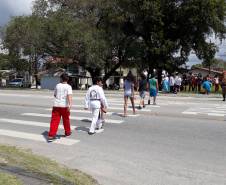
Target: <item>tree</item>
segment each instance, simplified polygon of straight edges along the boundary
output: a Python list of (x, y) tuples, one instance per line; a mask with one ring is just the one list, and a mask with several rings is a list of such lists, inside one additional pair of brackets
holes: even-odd
[[(111, 8), (111, 14), (106, 14), (102, 19), (107, 19), (114, 27), (115, 18), (120, 18), (121, 28), (127, 36), (141, 37), (146, 45), (146, 60), (149, 64), (150, 68), (161, 68), (165, 66), (167, 62), (177, 64), (174, 66), (179, 66), (186, 62), (191, 50), (194, 50), (199, 58), (205, 56), (199, 53), (212, 51), (212, 47), (207, 47), (207, 38), (212, 34), (214, 34), (221, 39), (224, 38), (225, 30), (224, 22), (226, 5), (224, 0), (193, 0), (189, 1), (181, 0), (180, 1), (176, 0), (169, 1), (163, 0), (148, 0), (144, 1), (130, 0), (117, 0)], [(176, 54), (180, 54), (176, 58)]]
[(10, 67), (9, 60), (9, 56), (6, 54), (0, 54), (0, 69), (2, 70), (6, 70), (10, 68), (9, 65)]
[(9, 51), (9, 55), (11, 58), (12, 62), (14, 62), (14, 66), (16, 63), (17, 69), (24, 69), (25, 71), (24, 64), (25, 60), (23, 58), (26, 56), (30, 57), (29, 58), (27, 64), (30, 73), (34, 75), (36, 80), (36, 86), (37, 88), (38, 76), (37, 78), (38, 68), (38, 56), (42, 54), (43, 54), (44, 50), (45, 37), (45, 33), (43, 32), (44, 20), (32, 15), (33, 16), (21, 16), (13, 18), (8, 25), (6, 29), (6, 32), (4, 38), (4, 45)]
[[(69, 44), (67, 48), (73, 48), (72, 52), (68, 52), (75, 55), (73, 58), (82, 66), (89, 71), (92, 77), (100, 76), (102, 70), (105, 69), (105, 75), (104, 80), (110, 77), (115, 71), (118, 68), (123, 64), (128, 64), (130, 60), (126, 60), (130, 57), (130, 59), (137, 55), (135, 51), (135, 56), (131, 56), (126, 57), (128, 48), (131, 47), (130, 43), (134, 42), (132, 38), (126, 36), (120, 28), (121, 24), (116, 21), (113, 27), (109, 26), (106, 21), (104, 25), (101, 21), (101, 17), (102, 5), (101, 0), (96, 2), (83, 0), (84, 1), (61, 1), (63, 0), (48, 1), (50, 6), (46, 6), (46, 3), (40, 0), (35, 2), (35, 7), (36, 11), (33, 13), (46, 17), (51, 20), (53, 17), (56, 27), (52, 30), (54, 30), (56, 34), (58, 30), (62, 29), (63, 33), (59, 34), (53, 39), (54, 34), (53, 35), (49, 35), (48, 40), (51, 45), (54, 46), (58, 45), (59, 50), (56, 54), (60, 55), (59, 51), (64, 51), (63, 50), (64, 45), (60, 44), (60, 40), (64, 40), (65, 42), (72, 37), (74, 42), (79, 43), (74, 47)], [(76, 25), (72, 28), (71, 26), (70, 32), (66, 32), (67, 37), (64, 36), (65, 30), (67, 30), (69, 23)], [(111, 7), (111, 0), (104, 3), (105, 7)], [(52, 54), (54, 52), (49, 49), (48, 53)], [(51, 9), (51, 7), (59, 7), (56, 9)], [(53, 28), (52, 24), (49, 24), (49, 30), (52, 26)], [(61, 29), (60, 26), (63, 22), (63, 26)], [(114, 58), (118, 58), (118, 60), (113, 60)], [(57, 15), (54, 19), (53, 15)], [(74, 31), (74, 35), (70, 33)], [(66, 20), (67, 24), (64, 24)], [(75, 51), (78, 51), (77, 55)], [(57, 16), (59, 20), (61, 21), (57, 20)], [(77, 35), (77, 39), (75, 38)]]
[[(207, 61), (214, 55), (217, 49), (213, 43), (208, 43), (207, 38), (214, 33), (220, 39), (224, 38), (225, 30), (224, 20), (225, 16), (226, 4), (224, 0), (174, 0), (170, 1), (164, 0), (117, 0), (113, 1), (107, 0), (67, 0), (35, 0), (33, 8), (33, 16), (15, 18), (16, 22), (10, 26), (7, 31), (10, 36), (5, 40), (9, 43), (7, 46), (11, 52), (19, 52), (18, 48), (24, 48), (25, 53), (27, 53), (31, 56), (41, 55), (47, 53), (51, 55), (61, 57), (66, 60), (69, 58), (85, 68), (91, 73), (92, 77), (100, 75), (101, 70), (105, 69), (105, 81), (119, 66), (148, 66), (150, 71), (157, 68), (160, 76), (162, 69), (175, 70), (187, 61), (189, 55), (191, 50), (195, 51), (198, 57)], [(20, 28), (18, 33), (13, 32), (16, 28)], [(27, 39), (22, 36), (23, 35), (29, 34)]]

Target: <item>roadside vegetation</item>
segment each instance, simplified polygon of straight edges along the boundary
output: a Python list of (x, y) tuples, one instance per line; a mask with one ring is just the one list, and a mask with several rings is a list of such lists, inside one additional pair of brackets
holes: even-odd
[[(29, 151), (20, 149), (10, 146), (0, 145), (0, 166), (14, 167), (36, 176), (36, 177), (45, 181), (49, 184), (51, 183), (55, 185), (63, 185), (61, 184), (70, 185), (98, 185), (97, 181), (90, 176), (80, 171), (71, 169), (59, 164), (44, 157), (38, 156), (33, 154)], [(20, 182), (13, 176), (4, 173), (0, 174), (0, 183), (1, 184), (7, 185), (7, 183), (1, 183), (2, 182), (8, 182), (5, 180), (9, 179), (10, 185), (20, 185)]]
[(22, 182), (21, 181), (17, 179), (18, 178), (12, 175), (10, 175), (6, 173), (0, 173), (0, 184), (5, 185), (22, 185)]

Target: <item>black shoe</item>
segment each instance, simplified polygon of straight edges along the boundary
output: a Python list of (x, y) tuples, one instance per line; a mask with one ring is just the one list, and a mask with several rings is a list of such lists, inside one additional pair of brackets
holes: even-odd
[(141, 105), (140, 107), (139, 105), (138, 109), (142, 109)]
[(91, 135), (95, 134), (95, 132), (88, 132), (89, 135)]
[(55, 140), (56, 139), (55, 135), (54, 137), (52, 136), (48, 136), (47, 140), (49, 141), (47, 142), (51, 142)]
[(103, 129), (103, 124), (100, 128), (98, 127), (95, 128), (95, 130), (98, 130)]
[(144, 108), (147, 106), (143, 105), (143, 109)]
[(221, 100), (224, 101), (225, 101), (225, 99)]

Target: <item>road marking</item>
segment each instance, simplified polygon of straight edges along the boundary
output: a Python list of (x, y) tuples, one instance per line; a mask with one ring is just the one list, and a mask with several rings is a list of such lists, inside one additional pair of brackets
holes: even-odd
[(98, 134), (103, 132), (105, 130), (103, 129), (98, 129), (100, 130), (95, 130), (95, 134), (96, 132)]
[(208, 108), (199, 108), (202, 110), (209, 110), (214, 108), (210, 107)]
[(218, 110), (210, 110), (210, 112), (215, 113), (223, 113), (221, 114), (226, 113), (226, 111)]
[[(78, 126), (77, 131), (79, 132), (83, 132), (88, 133), (90, 128), (88, 127), (84, 127), (81, 129), (80, 130)], [(97, 133), (98, 134), (103, 132), (105, 130), (102, 128), (97, 130), (96, 128), (95, 133)]]
[[(1, 118), (0, 121), (1, 122), (6, 122), (16, 124), (23, 125), (36, 126), (41, 127), (45, 127), (49, 128), (50, 127), (50, 123), (41, 122), (31, 121), (20, 120), (10, 119)], [(72, 131), (73, 130), (77, 128), (76, 126), (71, 126)], [(63, 125), (59, 125), (60, 130), (61, 129), (64, 129)]]
[(184, 112), (181, 113), (184, 114), (196, 115), (199, 114), (197, 112), (193, 112), (186, 111)]
[[(126, 118), (127, 117), (137, 117), (141, 115), (138, 114), (134, 114), (136, 115), (132, 114), (127, 114)], [(122, 113), (115, 113), (112, 115), (117, 115), (123, 117), (124, 117), (124, 114)]]
[[(91, 111), (89, 110), (75, 110), (71, 109), (70, 112), (77, 113), (89, 113), (90, 115)], [(121, 116), (124, 114), (122, 113), (112, 112), (108, 112), (104, 114), (109, 115), (113, 116), (116, 115)], [(136, 115), (129, 115), (127, 116), (136, 117), (141, 116), (138, 114), (134, 114)], [(53, 109), (44, 109), (50, 111)]]
[[(20, 115), (26, 116), (30, 116), (41, 117), (45, 117), (50, 118), (51, 116), (50, 114), (46, 114), (32, 113), (24, 113)], [(91, 119), (86, 117), (80, 117), (78, 116), (74, 117), (70, 116), (70, 119), (73, 120), (77, 120), (81, 121), (88, 120), (90, 123), (91, 121)], [(120, 124), (125, 121), (119, 120), (105, 119), (106, 124), (107, 123)]]
[(28, 95), (16, 94), (8, 94), (0, 93), (0, 96), (7, 96), (20, 97), (31, 97), (33, 95), (27, 94)]
[[(13, 137), (18, 138), (30, 140), (43, 142), (47, 142), (44, 136), (42, 135), (28, 133), (24, 132), (20, 132), (8, 130), (0, 129), (0, 135), (5, 136)], [(67, 145), (69, 146), (77, 143), (81, 141), (77, 140), (76, 140), (65, 138), (59, 138), (61, 139), (57, 139), (53, 141), (54, 144), (58, 144)]]
[[(77, 113), (89, 113), (90, 115), (91, 111), (89, 110), (77, 110), (71, 109), (70, 112)], [(114, 112), (108, 112), (104, 114), (110, 115), (114, 115), (116, 113)], [(52, 109), (46, 109), (44, 110), (52, 111)]]
[(225, 115), (226, 114), (213, 113), (208, 113), (208, 116), (217, 116), (224, 117)]
[[(124, 109), (123, 105), (122, 107), (108, 107), (108, 109), (113, 110), (124, 110)], [(84, 106), (82, 105), (74, 105), (71, 107), (78, 108), (84, 108)], [(150, 112), (152, 110), (148, 109), (142, 109), (142, 111), (146, 112)], [(158, 108), (161, 106), (153, 105), (147, 105), (153, 107), (154, 108)], [(128, 107), (127, 110), (131, 109), (131, 107)]]

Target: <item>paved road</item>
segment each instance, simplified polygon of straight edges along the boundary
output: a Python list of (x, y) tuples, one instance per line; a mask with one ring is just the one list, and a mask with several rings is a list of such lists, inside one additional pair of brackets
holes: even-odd
[(158, 98), (158, 106), (149, 105), (143, 110), (137, 110), (137, 115), (124, 118), (120, 116), (123, 110), (122, 92), (106, 92), (108, 99), (111, 108), (106, 116), (106, 122), (104, 130), (92, 136), (87, 135), (87, 130), (90, 124), (89, 120), (91, 116), (89, 112), (83, 110), (83, 102), (85, 92), (79, 91), (74, 92), (74, 106), (72, 110), (72, 119), (73, 135), (68, 139), (60, 138), (63, 133), (62, 126), (59, 131), (59, 139), (52, 143), (47, 143), (45, 138), (48, 130), (51, 110), (52, 98), (52, 91), (14, 91), (0, 90), (0, 143), (20, 146), (24, 148), (31, 148), (35, 153), (47, 156), (67, 165), (72, 168), (76, 168), (93, 175), (102, 185), (197, 185), (226, 185), (226, 149), (225, 145), (226, 137), (226, 124), (225, 120), (226, 110), (226, 105), (220, 98), (203, 96), (199, 98), (193, 97), (180, 97), (172, 95), (163, 95)]

